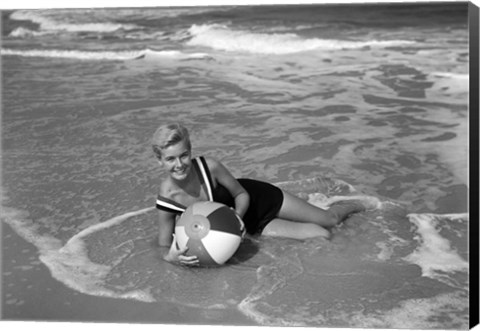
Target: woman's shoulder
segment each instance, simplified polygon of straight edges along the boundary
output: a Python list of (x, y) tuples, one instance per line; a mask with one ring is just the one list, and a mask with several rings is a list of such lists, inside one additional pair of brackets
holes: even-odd
[(167, 198), (171, 198), (173, 190), (173, 187), (171, 182), (168, 177), (160, 182), (158, 190), (158, 195)]
[(202, 156), (201, 159), (202, 157), (205, 161), (210, 171), (213, 171), (218, 168), (221, 164), (221, 162), (216, 159), (212, 157), (206, 157)]
[(222, 162), (214, 158), (208, 157), (209, 158), (205, 158), (206, 163), (214, 181), (219, 180), (221, 180), (221, 178), (225, 178), (225, 176), (232, 176), (232, 175)]

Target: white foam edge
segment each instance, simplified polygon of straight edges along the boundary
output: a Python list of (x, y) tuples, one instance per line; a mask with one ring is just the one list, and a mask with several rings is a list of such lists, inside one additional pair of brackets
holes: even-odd
[(42, 30), (56, 31), (83, 32), (112, 32), (120, 29), (131, 30), (138, 28), (138, 26), (131, 24), (121, 24), (114, 22), (102, 22), (80, 23), (75, 23), (61, 22), (42, 15), (42, 11), (28, 10), (20, 10), (13, 12), (10, 16), (10, 20), (24, 20), (31, 21), (39, 25)]
[[(264, 265), (258, 268), (256, 272), (257, 276), (257, 285), (252, 288), (250, 292), (237, 306), (238, 310), (251, 319), (255, 321), (260, 325), (265, 326), (299, 327), (303, 327), (307, 326), (305, 322), (293, 321), (280, 317), (275, 317), (265, 314), (258, 309), (256, 309), (257, 304), (268, 304), (262, 299), (275, 292), (280, 287), (284, 287), (286, 284), (287, 276), (279, 277), (277, 276), (281, 276), (274, 272), (264, 272), (265, 269), (271, 269), (277, 264), (292, 263), (288, 259), (284, 259), (284, 257), (272, 256), (276, 261), (275, 265)], [(263, 281), (261, 278), (269, 275), (273, 277), (273, 284)], [(299, 269), (296, 274), (290, 276), (294, 278), (303, 272), (303, 269)]]
[(418, 248), (411, 254), (402, 259), (406, 261), (417, 265), (421, 268), (423, 276), (435, 279), (441, 276), (438, 271), (449, 273), (459, 271), (467, 271), (469, 267), (469, 263), (462, 258), (451, 246), (449, 241), (441, 236), (439, 231), (436, 227), (437, 224), (436, 219), (446, 219), (454, 221), (463, 221), (469, 218), (467, 213), (447, 214), (434, 214), (430, 213), (420, 214), (416, 214), (412, 213), (407, 215), (408, 220), (417, 227), (417, 239), (420, 243)]
[(254, 33), (243, 30), (233, 30), (223, 25), (215, 24), (203, 24), (201, 25), (194, 25), (188, 30), (193, 37), (186, 44), (191, 45), (204, 46), (229, 51), (240, 51), (253, 53), (274, 54), (285, 54), (322, 49), (327, 50), (335, 50), (347, 48), (378, 47), (385, 47), (398, 45), (411, 44), (416, 43), (408, 40), (372, 40), (363, 42), (343, 40), (314, 38), (308, 39), (304, 39), (295, 34), (289, 33), (272, 34), (258, 33)]
[(271, 326), (294, 327), (305, 327), (307, 323), (288, 321), (284, 319), (272, 317), (265, 314), (254, 308), (258, 305), (254, 301), (248, 300), (244, 300), (238, 305), (238, 309), (246, 316), (263, 326)]
[(160, 59), (185, 60), (193, 60), (212, 59), (211, 55), (204, 53), (185, 53), (175, 50), (169, 50), (157, 51), (149, 49), (139, 50), (111, 51), (91, 51), (69, 50), (56, 49), (42, 50), (37, 49), (21, 50), (2, 48), (0, 54), (6, 56), (40, 57), (55, 58), (60, 58), (82, 60), (88, 60), (92, 61), (99, 60), (124, 61), (141, 59), (152, 60)]
[(140, 210), (126, 213), (101, 223), (93, 225), (83, 230), (71, 238), (63, 247), (58, 250), (52, 250), (46, 251), (40, 256), (40, 260), (48, 267), (54, 278), (60, 281), (69, 287), (82, 293), (91, 294), (100, 296), (129, 299), (135, 299), (140, 301), (149, 302), (155, 301), (147, 291), (136, 290), (120, 294), (105, 288), (98, 282), (110, 271), (110, 267), (94, 263), (85, 255), (85, 245), (82, 239), (90, 234), (109, 227), (120, 224), (131, 217), (146, 213), (156, 208), (154, 206)]
[(432, 72), (430, 75), (437, 77), (452, 78), (452, 79), (465, 80), (469, 80), (470, 75), (467, 73), (463, 73), (445, 72)]
[[(156, 301), (145, 291), (132, 291), (122, 294), (116, 293), (103, 287), (97, 282), (91, 283), (94, 277), (98, 280), (107, 273), (111, 268), (91, 262), (85, 254), (84, 244), (82, 238), (96, 231), (119, 224), (131, 217), (148, 212), (157, 207), (151, 207), (132, 212), (129, 212), (98, 224), (93, 225), (83, 230), (74, 236), (61, 248), (61, 240), (51, 237), (37, 234), (21, 226), (19, 219), (23, 219), (26, 217), (24, 212), (11, 208), (2, 206), (2, 219), (13, 228), (15, 232), (27, 241), (35, 245), (39, 250), (40, 254), (39, 258), (41, 262), (45, 264), (52, 274), (52, 277), (63, 283), (70, 288), (82, 293), (108, 297), (131, 299), (147, 302), (151, 302)], [(84, 271), (86, 265), (88, 272), (81, 272), (82, 268)]]
[(42, 252), (60, 248), (62, 244), (60, 240), (55, 238), (51, 236), (40, 235), (33, 230), (29, 229), (22, 225), (23, 221), (28, 220), (28, 214), (27, 212), (8, 207), (1, 206), (1, 211), (2, 213), (1, 218), (5, 223), (9, 224), (14, 231), (18, 235), (28, 242), (36, 246), (39, 251)]
[[(64, 252), (58, 252), (50, 251), (40, 256), (40, 260), (48, 267), (53, 277), (64, 284), (68, 287), (81, 293), (105, 297), (125, 299), (133, 299), (145, 302), (155, 302), (154, 298), (146, 291), (140, 290), (135, 290), (124, 293), (117, 293), (102, 286), (101, 282), (101, 278), (107, 274), (110, 268), (106, 266), (96, 264), (92, 262), (84, 255), (77, 255), (73, 256)], [(87, 271), (84, 270), (88, 266)]]
[(203, 59), (212, 58), (211, 54), (196, 52), (198, 53), (184, 53), (180, 51), (176, 50), (168, 50), (158, 51), (151, 49), (147, 49), (143, 52), (148, 60), (149, 58), (162, 57), (176, 58), (185, 59)]
[(398, 329), (434, 329), (438, 327), (437, 323), (431, 320), (431, 316), (436, 316), (444, 314), (445, 309), (454, 305), (469, 305), (462, 297), (462, 291), (458, 291), (451, 293), (441, 294), (428, 298), (421, 298), (409, 299), (401, 301), (399, 305), (387, 311), (375, 312), (366, 315), (362, 312), (359, 312), (343, 316), (344, 319), (348, 319), (355, 327), (362, 328), (382, 328), (386, 327)]
[(81, 231), (75, 235), (68, 241), (64, 247), (88, 235), (101, 229), (104, 229), (121, 223), (127, 219), (131, 217), (146, 213), (155, 209), (157, 207), (150, 207), (142, 209), (136, 211), (130, 212), (117, 216), (108, 220), (91, 226)]
[[(456, 291), (452, 293), (441, 294), (428, 298), (420, 298), (404, 300), (390, 310), (366, 313), (362, 311), (357, 311), (352, 313), (338, 312), (337, 318), (350, 322), (346, 325), (351, 325), (356, 328), (373, 328), (377, 330), (388, 330), (393, 328), (399, 330), (407, 328), (410, 329), (431, 329), (437, 327), (436, 323), (430, 321), (431, 316), (437, 316), (441, 314), (443, 309), (456, 305), (467, 304), (462, 296), (462, 291)], [(255, 309), (255, 303), (245, 299), (240, 305), (240, 310), (246, 315), (262, 325), (286, 326), (295, 327), (308, 325), (308, 316), (303, 317), (303, 322), (297, 321), (286, 321), (279, 318), (274, 318), (266, 315)], [(317, 315), (313, 317), (317, 320), (327, 320), (327, 316)], [(458, 317), (459, 322), (463, 321), (461, 317)]]

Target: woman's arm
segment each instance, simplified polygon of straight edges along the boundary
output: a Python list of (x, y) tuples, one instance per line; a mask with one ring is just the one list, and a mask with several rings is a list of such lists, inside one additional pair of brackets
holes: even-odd
[(177, 245), (174, 232), (175, 218), (175, 214), (159, 210), (159, 231), (158, 242), (161, 249), (161, 253), (164, 260), (173, 263), (178, 262), (185, 265), (197, 265), (199, 262), (197, 256), (186, 256), (185, 254), (188, 250), (188, 246), (181, 250)]
[(175, 215), (171, 213), (165, 211), (159, 210), (157, 215), (159, 216), (158, 221), (159, 230), (158, 239), (159, 246), (164, 247), (170, 247), (172, 243), (172, 235), (174, 231), (175, 219)]
[(222, 163), (214, 159), (210, 158), (206, 158), (207, 164), (213, 177), (223, 186), (228, 190), (234, 199), (235, 203), (235, 210), (240, 217), (243, 218), (249, 206), (250, 200), (249, 194), (247, 192)]

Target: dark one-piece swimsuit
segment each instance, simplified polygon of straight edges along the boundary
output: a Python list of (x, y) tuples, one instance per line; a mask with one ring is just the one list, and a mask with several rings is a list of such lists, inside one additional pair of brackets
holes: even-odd
[[(243, 218), (247, 232), (252, 235), (261, 233), (267, 224), (278, 215), (284, 199), (282, 191), (277, 187), (268, 183), (256, 180), (244, 178), (238, 179), (238, 181), (250, 196), (250, 201), (248, 209)], [(235, 207), (234, 199), (226, 188), (219, 183), (215, 186), (206, 162), (204, 157), (200, 157), (192, 159), (192, 163), (197, 174), (199, 174), (200, 181), (202, 186), (207, 193), (209, 201), (213, 201), (225, 204), (230, 207)], [(187, 207), (168, 198), (158, 195), (156, 202), (156, 207), (161, 210), (177, 214), (183, 213)]]

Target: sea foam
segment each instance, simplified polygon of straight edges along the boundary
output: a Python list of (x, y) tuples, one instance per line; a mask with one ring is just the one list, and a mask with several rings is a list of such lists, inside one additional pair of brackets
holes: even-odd
[(121, 24), (110, 22), (99, 22), (77, 23), (61, 22), (44, 16), (41, 11), (17, 11), (11, 14), (10, 19), (15, 20), (27, 20), (35, 23), (39, 25), (41, 30), (54, 31), (83, 32), (112, 32), (120, 29), (129, 30), (135, 29), (137, 26), (130, 24)]
[(44, 33), (37, 31), (32, 30), (27, 28), (22, 27), (18, 27), (10, 32), (9, 36), (11, 37), (20, 38), (31, 37), (40, 35), (44, 34)]
[(103, 265), (92, 262), (89, 258), (87, 249), (83, 238), (93, 232), (116, 225), (134, 216), (146, 213), (152, 210), (153, 207), (127, 213), (113, 218), (105, 222), (96, 224), (90, 227), (85, 229), (70, 239), (65, 246), (57, 250), (47, 250), (40, 256), (40, 260), (49, 267), (53, 277), (63, 282), (71, 288), (83, 293), (117, 298), (132, 299), (147, 302), (155, 301), (148, 292), (140, 289), (121, 293), (116, 292), (109, 289), (104, 286), (104, 279), (111, 270), (111, 266)]
[(451, 246), (450, 241), (440, 235), (440, 221), (448, 222), (457, 221), (463, 221), (468, 219), (468, 214), (446, 214), (442, 215), (430, 214), (407, 214), (409, 221), (415, 225), (417, 229), (417, 238), (419, 245), (415, 251), (403, 259), (406, 261), (419, 265), (422, 270), (422, 276), (437, 279), (443, 279), (446, 273), (451, 273), (459, 271), (467, 271), (469, 267), (468, 262), (463, 259)]
[(132, 51), (90, 51), (68, 50), (55, 49), (49, 50), (41, 50), (35, 49), (31, 50), (1, 49), (0, 53), (5, 56), (9, 55), (13, 56), (32, 57), (58, 58), (82, 60), (107, 60), (118, 61), (140, 59), (146, 58), (151, 60), (154, 59), (177, 59), (181, 60), (188, 59), (197, 59), (210, 58), (210, 56), (204, 53), (184, 53), (179, 51), (173, 50), (156, 51), (147, 49)]
[(143, 55), (145, 51), (123, 51), (118, 52), (110, 51), (103, 51), (93, 52), (89, 51), (67, 50), (53, 49), (55, 50), (37, 50), (39, 49), (27, 50), (3, 49), (1, 51), (1, 55), (13, 55), (25, 57), (38, 57), (57, 58), (61, 58), (85, 60), (124, 60), (133, 59), (139, 57)]
[(351, 49), (367, 47), (382, 47), (395, 46), (412, 43), (410, 41), (400, 40), (387, 40), (353, 41), (329, 39), (309, 38), (306, 39), (291, 33), (275, 34), (258, 33), (241, 30), (234, 30), (230, 29), (226, 26), (217, 24), (207, 24), (203, 25), (194, 25), (188, 30), (192, 37), (187, 43), (188, 45), (205, 46), (215, 49), (227, 51), (233, 51), (266, 54), (285, 54), (316, 50), (328, 50)]

